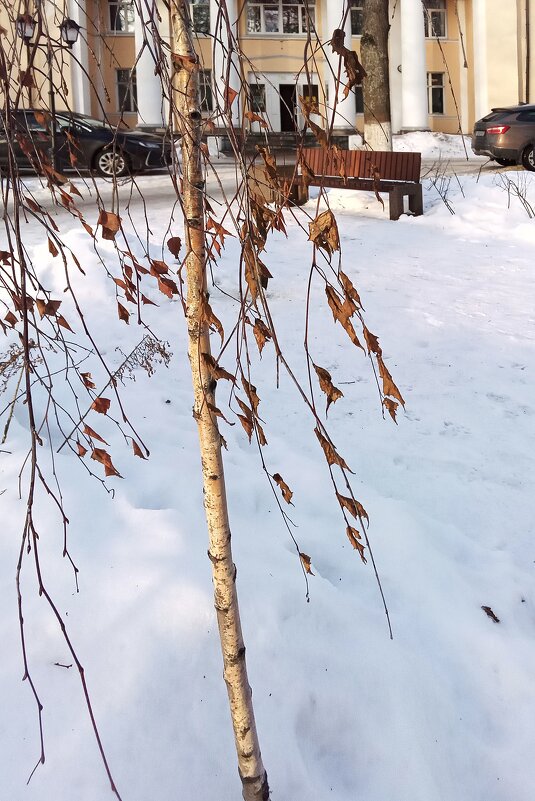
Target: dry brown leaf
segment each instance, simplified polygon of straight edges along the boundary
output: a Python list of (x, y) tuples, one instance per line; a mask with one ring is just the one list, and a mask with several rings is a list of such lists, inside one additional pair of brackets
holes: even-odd
[(262, 427), (258, 421), (258, 418), (256, 418), (255, 423), (255, 425), (257, 433), (260, 446), (266, 446), (268, 443), (266, 438)]
[(136, 441), (132, 438), (133, 454), (142, 459), (146, 459), (147, 458)]
[(312, 131), (318, 142), (323, 148), (328, 148), (329, 142), (327, 133), (319, 126), (308, 118), (305, 120)]
[(345, 293), (346, 297), (352, 300), (357, 308), (362, 309), (362, 305), (359, 294), (351, 281), (347, 275), (341, 270), (339, 272), (339, 278)]
[(328, 464), (331, 466), (335, 464), (348, 471), (352, 472), (344, 460), (337, 452), (333, 446), (321, 433), (317, 427), (314, 430), (316, 435), (325, 454)]
[(61, 304), (61, 301), (50, 300), (46, 301), (40, 299), (36, 299), (35, 302), (41, 319), (45, 316), (56, 316), (58, 309)]
[(86, 448), (77, 440), (76, 444), (77, 446), (78, 455), (83, 458), (87, 452), (87, 448)]
[(212, 413), (217, 417), (221, 418), (222, 419), (229, 425), (233, 426), (236, 424), (235, 423), (228, 420), (220, 410), (220, 409), (213, 404), (209, 402), (208, 401), (207, 406)]
[(383, 393), (386, 397), (388, 395), (398, 400), (404, 408), (405, 404), (404, 400), (399, 390), (395, 384), (388, 370), (385, 365), (381, 355), (377, 355), (377, 360), (379, 368), (379, 373), (383, 383)]
[(256, 318), (255, 323), (253, 327), (253, 331), (257, 344), (260, 354), (262, 354), (262, 351), (266, 342), (272, 338), (271, 334), (269, 330), (265, 324), (260, 318)]
[(168, 239), (166, 244), (168, 249), (175, 258), (177, 258), (179, 254), (181, 247), (181, 238), (177, 236), (176, 237), (172, 237)]
[(312, 169), (308, 165), (304, 158), (301, 158), (300, 163), (301, 173), (303, 184), (308, 188), (316, 180), (316, 176)]
[(171, 61), (173, 65), (176, 72), (180, 71), (180, 69), (185, 69), (190, 73), (194, 71), (198, 66), (198, 61), (196, 57), (188, 55), (184, 55), (175, 53), (171, 53)]
[(487, 606), (481, 606), (482, 610), (484, 611), (486, 615), (496, 623), (500, 623), (500, 620), (493, 611), (491, 607)]
[(151, 258), (150, 263), (151, 265), (150, 270), (150, 274), (157, 277), (167, 274), (169, 272), (169, 268), (167, 264), (160, 260), (152, 260)]
[(160, 291), (170, 299), (172, 299), (173, 295), (178, 295), (178, 288), (175, 282), (164, 275), (158, 275), (158, 287)]
[(84, 432), (87, 436), (91, 438), (99, 441), (107, 445), (109, 444), (95, 431), (86, 424), (84, 424)]
[(107, 212), (101, 209), (97, 224), (100, 224), (102, 228), (102, 235), (104, 240), (114, 240), (116, 233), (120, 230), (121, 222), (121, 218), (116, 214), (112, 212)]
[(384, 397), (382, 402), (385, 407), (393, 420), (397, 425), (396, 415), (397, 409), (399, 405), (396, 401), (388, 397)]
[(369, 518), (367, 513), (361, 503), (350, 497), (344, 496), (338, 493), (335, 493), (341, 507), (346, 509), (355, 519), (360, 520), (365, 519), (369, 524)]
[(62, 315), (58, 314), (56, 318), (58, 325), (74, 333), (73, 330), (67, 321)]
[(311, 557), (306, 554), (300, 551), (299, 554), (301, 561), (306, 573), (315, 576), (311, 569)]
[(355, 309), (354, 303), (350, 299), (346, 298), (343, 305), (333, 286), (327, 285), (325, 289), (329, 305), (333, 314), (334, 320), (340, 323), (350, 338), (353, 344), (365, 351), (359, 340), (349, 318), (353, 313)]
[(251, 111), (244, 112), (244, 117), (251, 122), (255, 122), (259, 123), (262, 128), (267, 128), (269, 127), (266, 121), (261, 117), (257, 114)]
[(201, 312), (202, 320), (215, 329), (219, 333), (222, 345), (224, 340), (224, 330), (222, 324), (213, 311), (213, 310), (207, 299), (206, 295), (204, 295), (201, 304)]
[(245, 417), (252, 422), (253, 420), (253, 413), (251, 409), (237, 396), (236, 395), (236, 400)]
[(247, 381), (242, 374), (241, 381), (242, 379), (242, 385), (256, 417), (258, 411), (258, 407), (260, 400), (256, 392), (256, 387)]
[(252, 435), (253, 431), (253, 425), (252, 421), (245, 416), (238, 414), (237, 416), (241, 423), (248, 436), (249, 442), (251, 442)]
[(13, 327), (18, 323), (18, 319), (17, 318), (12, 311), (8, 311), (4, 318), (5, 321), (12, 327)]
[(337, 224), (334, 216), (331, 210), (327, 210), (319, 214), (316, 219), (309, 223), (309, 241), (312, 241), (317, 247), (322, 249), (329, 255), (340, 249), (340, 244)]
[(119, 318), (128, 324), (129, 324), (129, 318), (130, 314), (126, 308), (120, 303), (118, 301), (117, 305), (118, 309), (118, 314)]
[(91, 373), (87, 372), (85, 373), (81, 373), (80, 375), (83, 381), (85, 387), (89, 389), (94, 389), (96, 385), (93, 382)]
[(59, 251), (55, 244), (49, 236), (48, 238), (48, 247), (50, 254), (51, 252), (52, 257), (56, 257), (59, 253)]
[(281, 490), (284, 499), (288, 504), (292, 504), (293, 493), (288, 486), (279, 473), (275, 473), (272, 477)]
[(202, 358), (206, 365), (212, 379), (216, 380), (224, 379), (229, 381), (234, 384), (236, 383), (235, 377), (223, 368), (218, 365), (213, 356), (207, 353), (202, 353)]
[(359, 552), (360, 557), (365, 565), (367, 561), (364, 555), (364, 545), (360, 541), (360, 532), (356, 529), (350, 526), (347, 526), (346, 533), (351, 544), (353, 548)]
[(373, 186), (376, 199), (380, 202), (384, 210), (384, 202), (380, 195), (380, 190), (381, 186), (380, 183), (381, 179), (381, 175), (376, 165), (372, 163), (370, 166), (370, 171), (373, 183)]
[(225, 98), (228, 105), (230, 107), (238, 95), (238, 92), (229, 86), (228, 85), (225, 89)]
[(105, 471), (106, 477), (113, 476), (121, 477), (119, 473), (114, 466), (112, 462), (111, 457), (108, 452), (100, 448), (94, 448), (92, 451), (91, 458), (100, 463), (104, 465)]
[(367, 346), (369, 355), (372, 352), (378, 356), (382, 356), (382, 350), (381, 350), (377, 336), (371, 333), (365, 325), (363, 325), (363, 332), (364, 336)]
[(110, 407), (111, 403), (109, 399), (102, 397), (96, 397), (92, 404), (91, 408), (99, 413), (106, 415)]
[(327, 397), (326, 414), (328, 411), (330, 404), (336, 402), (341, 397), (343, 397), (343, 392), (333, 385), (330, 373), (323, 368), (313, 364), (315, 370), (319, 380), (320, 387)]
[(215, 236), (219, 237), (222, 245), (224, 245), (225, 236), (235, 236), (231, 232), (224, 228), (222, 224), (216, 221), (209, 215), (206, 222), (206, 231), (214, 230)]

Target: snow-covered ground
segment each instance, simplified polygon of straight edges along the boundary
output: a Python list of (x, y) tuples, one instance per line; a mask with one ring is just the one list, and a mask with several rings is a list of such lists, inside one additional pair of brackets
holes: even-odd
[[(500, 174), (425, 181), (425, 216), (391, 221), (371, 194), (331, 190), (330, 199), (341, 233), (344, 268), (360, 292), (370, 330), (379, 335), (386, 362), (407, 402), (397, 425), (382, 419), (374, 379), (367, 361), (334, 323), (319, 280), (314, 281), (309, 343), (314, 361), (328, 370), (345, 395), (328, 411), (331, 434), (355, 475), (354, 490), (371, 517), (370, 534), (393, 625), (391, 642), (371, 566), (362, 564), (348, 542), (310, 417), (283, 372), (278, 389), (271, 345), (253, 366), (268, 443), (264, 453), (270, 473), (279, 472), (295, 493), (291, 515), (300, 549), (312, 557), (309, 604), (300, 565), (258, 460), (240, 425), (222, 425), (228, 449), (225, 459), (242, 618), (262, 749), (274, 801), (530, 801), (534, 798), (535, 541), (533, 532), (535, 391), (534, 224), (517, 193), (535, 207), (535, 181), (524, 171)], [(112, 424), (93, 412), (87, 422), (106, 438), (122, 479), (108, 479), (116, 494), (113, 500), (66, 448), (55, 459), (69, 525), (70, 551), (80, 570), (80, 593), (62, 552), (62, 532), (53, 503), (40, 495), (37, 514), (45, 577), (81, 658), (112, 771), (124, 801), (232, 801), (240, 796), (212, 602), (198, 456), (181, 305), (167, 300), (148, 280), (146, 293), (161, 305), (146, 308), (148, 322), (174, 353), (169, 369), (160, 365), (151, 379), (139, 368), (121, 390), (127, 413), (152, 453), (147, 461), (136, 458)], [(17, 407), (1, 457), (0, 620), (0, 801), (105, 801), (112, 798), (91, 731), (77, 674), (60, 631), (37, 590), (30, 559), (23, 573), (26, 633), (30, 667), (44, 707), (46, 761), (25, 786), (39, 752), (37, 716), (28, 682), (23, 682), (14, 578), (25, 504), (18, 499), (17, 478), (27, 446), (26, 407)], [(304, 376), (303, 336), (310, 249), (300, 225), (316, 212), (314, 199), (288, 223), (288, 240), (281, 234), (270, 238), (265, 261), (273, 275), (268, 292), (280, 339), (298, 376)], [(141, 337), (140, 329), (117, 320), (115, 293), (83, 231), (74, 228), (67, 236), (87, 275), (72, 274), (99, 344), (114, 367)], [(235, 240), (227, 239), (210, 300), (229, 330), (237, 281)], [(79, 330), (63, 291), (66, 278), (30, 224), (26, 244), (40, 267), (43, 283), (64, 299), (65, 317)], [(155, 256), (167, 235), (166, 208), (155, 197), (148, 210)], [(115, 271), (111, 245), (102, 243), (111, 271)], [(490, 606), (501, 622), (492, 621), (480, 607)], [(219, 407), (224, 408), (226, 388), (218, 388)], [(91, 364), (97, 387), (105, 379)], [(231, 348), (221, 362), (232, 369)], [(139, 179), (154, 188), (156, 178)]]

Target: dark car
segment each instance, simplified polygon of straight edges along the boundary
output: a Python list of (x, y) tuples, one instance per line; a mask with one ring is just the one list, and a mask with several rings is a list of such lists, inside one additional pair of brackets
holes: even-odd
[[(59, 172), (70, 169), (95, 171), (106, 177), (119, 177), (133, 172), (164, 167), (172, 162), (173, 143), (170, 138), (135, 130), (115, 129), (103, 122), (78, 113), (56, 112), (55, 143), (56, 165)], [(34, 169), (39, 172), (41, 163), (51, 163), (52, 148), (51, 115), (47, 112), (35, 109), (12, 111), (9, 123), (9, 135), (6, 131), (4, 122), (0, 117), (0, 168), (7, 165), (10, 148), (18, 167)]]
[(491, 112), (475, 124), (472, 137), (472, 149), (476, 155), (486, 155), (495, 160), (503, 166), (515, 164), (521, 164), (528, 170), (535, 171), (535, 105), (520, 104), (515, 106), (494, 108)]

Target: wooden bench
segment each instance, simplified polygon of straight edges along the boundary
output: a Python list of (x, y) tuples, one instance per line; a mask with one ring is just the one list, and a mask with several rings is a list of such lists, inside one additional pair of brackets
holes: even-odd
[(308, 198), (308, 185), (332, 188), (359, 190), (382, 193), (387, 192), (389, 196), (390, 220), (397, 220), (404, 211), (404, 197), (408, 196), (409, 211), (416, 216), (423, 215), (423, 204), (422, 187), (420, 183), (421, 153), (351, 150), (342, 150), (334, 154), (321, 148), (304, 148), (298, 154), (300, 165), (304, 162), (314, 175), (304, 179), (301, 166), (294, 186), (293, 201), (299, 204), (306, 202)]

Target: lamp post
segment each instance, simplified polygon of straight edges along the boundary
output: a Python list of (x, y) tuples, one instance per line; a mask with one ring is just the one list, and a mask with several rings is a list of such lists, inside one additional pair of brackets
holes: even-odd
[(50, 125), (50, 138), (51, 142), (50, 153), (50, 158), (52, 169), (57, 170), (56, 135), (56, 120), (55, 97), (53, 78), (53, 60), (54, 52), (67, 46), (70, 50), (78, 39), (80, 27), (75, 21), (66, 17), (59, 26), (60, 38), (56, 40), (51, 39), (47, 34), (45, 45), (40, 45), (40, 40), (42, 33), (41, 4), (37, 4), (38, 20), (36, 20), (28, 13), (19, 16), (16, 21), (16, 33), (29, 46), (37, 28), (38, 28), (38, 39), (33, 45), (34, 49), (38, 49), (45, 53), (46, 57), (49, 92), (49, 107), (51, 120)]

